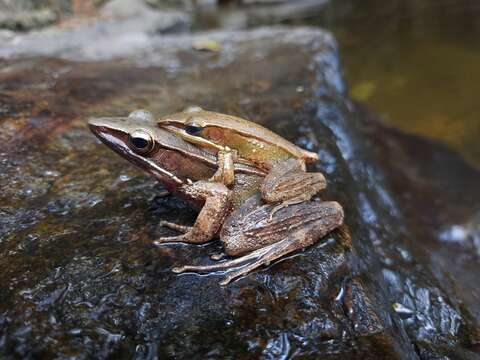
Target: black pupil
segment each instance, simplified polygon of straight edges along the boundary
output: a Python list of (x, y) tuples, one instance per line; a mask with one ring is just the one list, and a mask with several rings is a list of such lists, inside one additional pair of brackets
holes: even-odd
[(148, 142), (146, 139), (139, 137), (133, 137), (131, 140), (132, 144), (137, 148), (140, 149), (144, 149), (148, 147)]
[(192, 125), (187, 125), (185, 128), (186, 133), (190, 134), (191, 135), (196, 135), (200, 133), (203, 129), (200, 127)]

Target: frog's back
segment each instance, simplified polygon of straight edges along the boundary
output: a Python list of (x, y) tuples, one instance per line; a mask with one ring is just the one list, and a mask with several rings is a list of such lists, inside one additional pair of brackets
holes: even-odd
[[(265, 142), (270, 146), (278, 147), (292, 156), (301, 159), (307, 162), (312, 162), (318, 160), (318, 157), (316, 153), (305, 150), (299, 147), (263, 126), (257, 123), (238, 117), (230, 115), (202, 110), (197, 110), (187, 114), (188, 117), (195, 118), (195, 122), (204, 127), (212, 126), (213, 127), (226, 128), (237, 133), (261, 142)], [(187, 113), (180, 113), (169, 116), (169, 118), (175, 118), (176, 116), (185, 117)]]

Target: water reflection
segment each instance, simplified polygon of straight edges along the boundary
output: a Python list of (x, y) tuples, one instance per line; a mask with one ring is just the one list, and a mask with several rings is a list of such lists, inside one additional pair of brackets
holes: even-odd
[(364, 103), (391, 124), (406, 131), (442, 141), (458, 151), (473, 164), (480, 165), (480, 103), (477, 98), (480, 91), (480, 0), (352, 0), (306, 1), (297, 2), (304, 5), (295, 10), (276, 7), (226, 7), (219, 11), (213, 8), (195, 13), (196, 21), (194, 28), (198, 29), (254, 27), (260, 25), (280, 23), (295, 25), (310, 25), (324, 27), (333, 32), (339, 42), (346, 79), (350, 89), (350, 96)]
[(325, 26), (334, 32), (340, 44), (345, 74), (352, 97), (367, 104), (375, 112), (380, 113), (387, 122), (404, 130), (443, 141), (460, 152), (472, 162), (480, 166), (480, 104), (478, 97), (480, 90), (480, 2), (473, 0), (390, 0), (386, 1), (374, 0), (360, 1), (340, 0), (333, 1), (316, 17), (307, 21), (311, 24)]

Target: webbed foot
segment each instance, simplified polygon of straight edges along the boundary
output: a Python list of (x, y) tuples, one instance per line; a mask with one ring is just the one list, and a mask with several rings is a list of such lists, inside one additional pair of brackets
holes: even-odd
[(297, 247), (294, 240), (287, 239), (277, 243), (261, 248), (241, 257), (215, 264), (202, 266), (192, 266), (188, 265), (179, 267), (175, 267), (171, 270), (176, 273), (191, 272), (198, 273), (224, 271), (226, 272), (226, 276), (220, 283), (220, 285), (225, 285), (242, 276), (246, 275), (262, 265), (267, 265), (271, 262), (288, 253), (297, 249)]

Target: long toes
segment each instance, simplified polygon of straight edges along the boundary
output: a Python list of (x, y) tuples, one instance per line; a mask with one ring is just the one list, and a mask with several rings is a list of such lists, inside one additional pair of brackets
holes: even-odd
[[(247, 274), (253, 270), (249, 265), (245, 269), (241, 268), (237, 270), (233, 270), (226, 275), (223, 280), (218, 283), (221, 285), (226, 285), (232, 281), (242, 276)], [(204, 272), (210, 270), (214, 270), (218, 271), (221, 269), (216, 268), (212, 269), (208, 269), (208, 266), (182, 266), (178, 267), (173, 267), (171, 271), (178, 274), (186, 272)]]
[(174, 236), (170, 237), (161, 237), (152, 242), (156, 246), (160, 246), (164, 244), (170, 243), (181, 242), (185, 239), (184, 238), (183, 236)]
[(204, 272), (208, 272), (212, 271), (213, 272), (225, 270), (229, 268), (231, 266), (220, 266), (224, 264), (217, 264), (202, 266), (187, 266), (189, 265), (174, 268), (171, 270), (177, 273), (184, 272), (198, 272), (196, 273)]
[(222, 253), (216, 253), (218, 254), (214, 254), (210, 256), (211, 260), (218, 261), (224, 259), (226, 256), (226, 254)]
[(181, 266), (183, 267), (174, 267), (172, 268), (172, 272), (177, 273), (181, 273), (186, 271), (185, 266)]
[(225, 285), (238, 278), (242, 276), (246, 275), (250, 273), (254, 270), (264, 265), (268, 265), (269, 261), (261, 259), (250, 264), (249, 264), (242, 267), (237, 270), (229, 272), (225, 277), (220, 283), (221, 285)]
[(153, 240), (153, 244), (156, 246), (160, 246), (168, 242), (166, 241), (165, 241), (162, 239), (158, 239), (154, 241)]
[(172, 224), (175, 225), (177, 224), (174, 224), (165, 220), (163, 220), (159, 222), (158, 226), (161, 227), (165, 227), (170, 228)]
[(266, 265), (267, 261), (260, 260), (244, 266), (236, 270), (229, 272), (220, 283), (220, 285), (225, 285), (229, 283), (234, 280), (239, 278), (250, 273), (254, 270), (263, 265)]
[(234, 271), (227, 273), (229, 274), (225, 276), (222, 281), (219, 282), (219, 284), (223, 286), (228, 284), (234, 280), (242, 276), (243, 275), (245, 275), (251, 271), (249, 270), (236, 270), (238, 271)]
[(189, 271), (194, 272), (208, 272), (227, 271), (231, 269), (234, 269), (248, 265), (248, 261), (252, 259), (248, 258), (238, 258), (236, 259), (230, 260), (210, 265), (199, 266), (191, 265), (187, 265), (180, 267), (175, 268), (179, 273), (181, 268), (181, 272)]
[(162, 220), (164, 221), (160, 221), (159, 226), (162, 227), (166, 227), (170, 229), (184, 233), (188, 232), (191, 228), (190, 226), (182, 225)]
[(224, 286), (228, 284), (233, 280), (236, 278), (231, 276), (226, 276), (223, 280), (219, 282), (219, 285)]
[(185, 266), (174, 267), (173, 266), (172, 271), (176, 273), (189, 272), (197, 272), (197, 273), (210, 271), (213, 270), (220, 270), (217, 268), (212, 267), (217, 265), (204, 266), (184, 265)]

